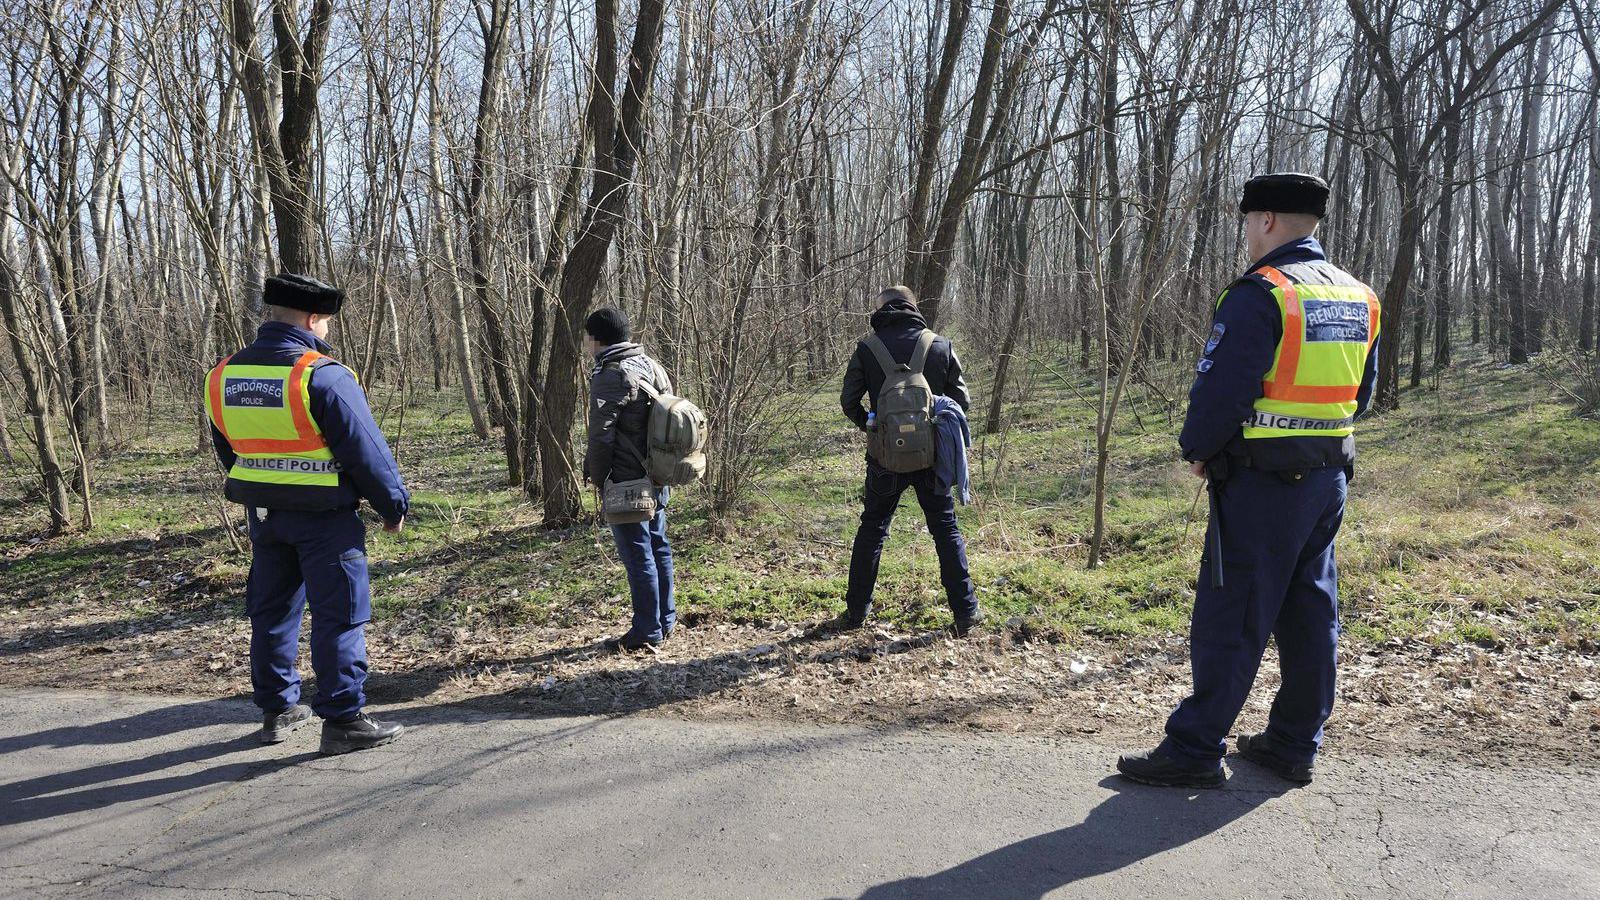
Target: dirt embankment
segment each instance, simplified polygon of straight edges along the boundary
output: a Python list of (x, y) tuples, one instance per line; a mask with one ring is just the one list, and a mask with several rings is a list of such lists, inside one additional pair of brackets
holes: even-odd
[[(824, 635), (802, 623), (741, 624), (693, 617), (659, 651), (620, 655), (602, 652), (600, 627), (569, 629), (453, 628), (413, 614), (375, 623), (368, 631), (373, 673), (368, 687), (374, 704), (480, 701), (554, 713), (616, 714), (649, 713), (705, 718), (747, 718), (1089, 735), (1105, 742), (1134, 746), (1154, 741), (1169, 710), (1189, 689), (1187, 649), (1182, 638), (1093, 638), (1067, 645), (1035, 638), (1017, 623), (998, 624), (963, 642), (940, 633), (900, 634), (871, 629), (847, 635)], [(1339, 701), (1327, 735), (1329, 753), (1409, 753), (1484, 760), (1600, 762), (1600, 652), (1534, 645), (1491, 648), (1393, 640), (1378, 646), (1348, 646), (1341, 662)], [(148, 618), (128, 618), (109, 601), (81, 599), (5, 610), (0, 655), (0, 686), (63, 686), (224, 696), (248, 692), (248, 623), (224, 604), (200, 605)], [(1261, 727), (1277, 680), (1277, 659), (1270, 649), (1239, 728)]]

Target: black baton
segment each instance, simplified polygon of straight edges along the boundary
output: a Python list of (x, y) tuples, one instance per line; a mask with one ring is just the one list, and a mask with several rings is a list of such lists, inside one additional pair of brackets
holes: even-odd
[(1209, 507), (1209, 523), (1207, 531), (1208, 554), (1210, 558), (1211, 572), (1211, 587), (1216, 590), (1224, 587), (1222, 543), (1222, 525), (1220, 517), (1220, 505), (1217, 494), (1219, 482), (1208, 473), (1207, 488)]

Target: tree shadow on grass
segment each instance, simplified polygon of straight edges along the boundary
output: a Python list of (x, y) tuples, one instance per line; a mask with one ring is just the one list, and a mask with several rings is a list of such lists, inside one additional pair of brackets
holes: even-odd
[(82, 653), (88, 654), (98, 652), (112, 654), (119, 651), (111, 644), (132, 634), (145, 635), (176, 631), (195, 625), (215, 622), (234, 617), (244, 618), (236, 603), (217, 602), (209, 606), (183, 610), (181, 615), (154, 617), (131, 616), (107, 621), (97, 621), (64, 626), (45, 625), (31, 629), (0, 644), (0, 659), (50, 651), (77, 645), (87, 645)]
[[(136, 574), (142, 568), (162, 564), (178, 550), (198, 548), (222, 538), (223, 530), (218, 524), (189, 531), (167, 531), (156, 537), (131, 537), (95, 542), (66, 539), (32, 551), (16, 559), (0, 559), (0, 584), (7, 601), (25, 603), (71, 594), (91, 581), (96, 590), (111, 586), (120, 591), (134, 589), (129, 584), (102, 584), (102, 578), (116, 582)], [(196, 579), (179, 585), (156, 583), (148, 586), (182, 597), (198, 589), (216, 587), (207, 579)]]

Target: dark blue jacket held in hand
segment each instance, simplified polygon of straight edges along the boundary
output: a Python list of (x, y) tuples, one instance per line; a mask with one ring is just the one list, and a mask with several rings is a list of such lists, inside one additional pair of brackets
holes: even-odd
[(954, 491), (954, 497), (964, 505), (971, 503), (970, 478), (967, 451), (971, 444), (970, 428), (961, 406), (946, 396), (936, 396), (933, 406), (933, 418), (935, 429), (935, 459), (933, 481), (933, 490), (947, 493)]
[[(1212, 334), (1199, 362), (1185, 422), (1179, 438), (1184, 460), (1206, 462), (1224, 453), (1254, 468), (1269, 471), (1296, 471), (1334, 466), (1347, 468), (1355, 463), (1354, 437), (1286, 437), (1245, 441), (1241, 424), (1252, 415), (1255, 401), (1263, 394), (1262, 380), (1272, 367), (1282, 333), (1282, 313), (1262, 279), (1247, 274), (1228, 287), (1214, 313)], [(1251, 267), (1251, 271), (1264, 265), (1279, 266), (1327, 259), (1318, 240), (1308, 237), (1278, 246)], [(1359, 416), (1367, 412), (1375, 380), (1378, 349), (1375, 342), (1369, 353), (1357, 400)]]
[[(393, 456), (372, 415), (367, 399), (353, 372), (339, 364), (319, 365), (312, 370), (309, 388), (309, 410), (341, 470), (338, 489), (325, 495), (311, 494), (282, 485), (229, 481), (227, 499), (250, 507), (314, 512), (356, 508), (364, 498), (387, 524), (403, 519), (409, 508), (409, 494), (402, 481)], [(333, 348), (306, 330), (284, 323), (270, 321), (260, 326), (255, 342), (231, 357), (232, 365), (291, 365), (308, 349), (328, 354)], [(236, 456), (226, 438), (212, 425), (212, 437), (216, 453), (225, 470), (232, 468)]]

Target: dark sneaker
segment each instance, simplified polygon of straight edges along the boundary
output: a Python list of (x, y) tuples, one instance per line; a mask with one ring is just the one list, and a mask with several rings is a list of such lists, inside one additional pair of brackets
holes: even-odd
[(822, 623), (818, 627), (818, 631), (824, 633), (840, 633), (858, 630), (864, 626), (870, 613), (870, 608), (858, 610), (847, 609), (837, 616)]
[(319, 752), (325, 755), (333, 755), (382, 746), (395, 741), (405, 730), (401, 724), (373, 719), (364, 712), (357, 715), (354, 719), (343, 722), (324, 721)]
[(261, 744), (275, 744), (286, 740), (290, 732), (309, 721), (313, 715), (309, 705), (297, 704), (275, 713), (269, 712), (264, 713), (262, 728), (258, 735)]
[(642, 638), (630, 632), (618, 637), (605, 639), (602, 644), (606, 650), (612, 652), (635, 651), (651, 647), (658, 647), (662, 642), (664, 638)]
[(1181, 758), (1157, 748), (1149, 751), (1122, 754), (1117, 763), (1117, 770), (1124, 777), (1141, 784), (1212, 789), (1225, 785), (1226, 777), (1220, 762), (1201, 762)]
[(1240, 734), (1237, 738), (1238, 752), (1247, 760), (1272, 772), (1285, 780), (1301, 784), (1309, 784), (1314, 778), (1314, 764), (1309, 762), (1305, 763), (1293, 763), (1278, 755), (1271, 738), (1264, 733), (1252, 735)]
[(976, 608), (969, 616), (957, 616), (954, 621), (953, 629), (957, 637), (964, 638), (968, 636), (972, 630), (983, 622), (986, 618), (985, 614), (981, 608)]

